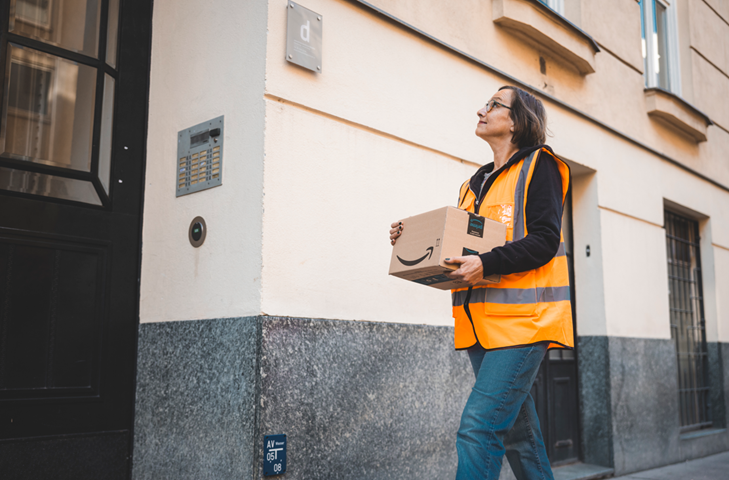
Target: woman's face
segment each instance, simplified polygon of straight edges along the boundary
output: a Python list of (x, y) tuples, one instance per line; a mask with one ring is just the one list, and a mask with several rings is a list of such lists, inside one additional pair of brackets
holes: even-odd
[[(487, 141), (497, 141), (501, 139), (507, 139), (510, 143), (514, 130), (514, 124), (511, 118), (509, 109), (496, 103), (491, 110), (487, 111), (488, 103), (477, 112), (479, 119), (475, 133), (478, 136)], [(514, 93), (511, 89), (505, 89), (499, 91), (491, 97), (491, 100), (507, 106), (511, 106)]]

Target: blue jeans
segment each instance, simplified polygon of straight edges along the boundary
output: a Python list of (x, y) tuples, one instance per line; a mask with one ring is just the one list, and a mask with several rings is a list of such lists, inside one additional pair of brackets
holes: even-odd
[(517, 348), (487, 351), (477, 344), (467, 350), (476, 376), (476, 381), (463, 412), (457, 438), (458, 465), (456, 480), (498, 480), (502, 464), (502, 459), (505, 453), (517, 480), (554, 480), (547, 455), (534, 402), (530, 392), (542, 360), (547, 350), (546, 343)]

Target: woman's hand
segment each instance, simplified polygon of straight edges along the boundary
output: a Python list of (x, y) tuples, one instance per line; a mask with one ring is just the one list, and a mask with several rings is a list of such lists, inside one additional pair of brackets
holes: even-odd
[(452, 272), (445, 274), (451, 279), (464, 281), (469, 284), (473, 285), (482, 280), (483, 280), (483, 264), (479, 256), (475, 255), (471, 255), (467, 256), (463, 256), (450, 258), (445, 258), (445, 263), (452, 264), (456, 264), (460, 265), (458, 269)]
[(403, 225), (401, 221), (399, 222), (395, 222), (391, 224), (390, 237), (390, 243), (394, 246), (396, 242), (397, 238), (399, 238), (402, 232), (404, 226)]

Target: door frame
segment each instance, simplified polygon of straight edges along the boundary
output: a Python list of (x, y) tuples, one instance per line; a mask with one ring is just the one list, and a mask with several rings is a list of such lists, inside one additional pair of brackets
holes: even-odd
[[(30, 409), (45, 405), (50, 409), (46, 417), (54, 419), (61, 427), (48, 428), (40, 425), (29, 435), (12, 435), (0, 441), (0, 468), (8, 478), (41, 478), (49, 472), (73, 472), (74, 478), (97, 478), (113, 462), (125, 479), (131, 476), (140, 290), (142, 228), (151, 58), (152, 0), (120, 0), (116, 72), (105, 64), (107, 16), (109, 0), (100, 0), (99, 57), (97, 64), (91, 166), (90, 172), (77, 172), (0, 155), (0, 166), (90, 181), (102, 202), (99, 206), (68, 200), (0, 189), (0, 233), (35, 241), (85, 243), (104, 246), (108, 253), (108, 265), (103, 274), (109, 283), (102, 304), (106, 314), (99, 328), (112, 333), (100, 350), (102, 369), (120, 351), (124, 362), (113, 370), (123, 376), (119, 386), (111, 385), (118, 380), (101, 373), (96, 394), (84, 397), (0, 401), (0, 410)], [(0, 18), (8, 19), (0, 27), (0, 113), (4, 111), (9, 41), (85, 64), (90, 64), (88, 57), (8, 32), (11, 0), (0, 0)], [(115, 78), (114, 113), (109, 191), (107, 196), (98, 176), (103, 84), (106, 73)], [(80, 415), (109, 400), (117, 401), (120, 407), (108, 408), (113, 418), (101, 416), (77, 428), (64, 430), (64, 411), (72, 407)], [(43, 459), (37, 456), (39, 447), (44, 451)]]

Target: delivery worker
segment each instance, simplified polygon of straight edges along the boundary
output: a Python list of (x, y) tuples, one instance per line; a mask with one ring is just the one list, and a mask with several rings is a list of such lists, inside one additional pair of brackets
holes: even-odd
[[(531, 390), (540, 365), (549, 348), (574, 348), (567, 262), (561, 230), (561, 218), (569, 184), (569, 167), (545, 145), (546, 113), (541, 101), (522, 89), (505, 85), (477, 112), (478, 122), (475, 133), (492, 147), (494, 162), (482, 166), (459, 190), (459, 208), (507, 224), (507, 244), (480, 255), (456, 257), (445, 260), (459, 267), (450, 276), (472, 285), (488, 275), (501, 274), (501, 282), (485, 286), (472, 286), (452, 291), (456, 349), (467, 350), (476, 380), (462, 415), (456, 443), (458, 458), (457, 480), (499, 479), (504, 453), (518, 480), (553, 479)], [(396, 221), (390, 231), (390, 241), (394, 245), (406, 225)]]

